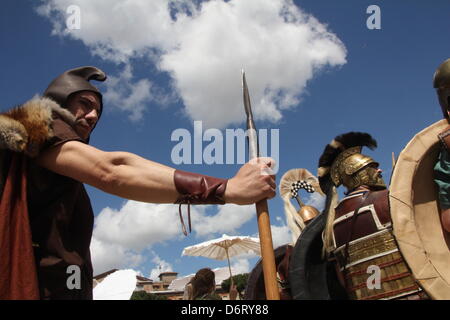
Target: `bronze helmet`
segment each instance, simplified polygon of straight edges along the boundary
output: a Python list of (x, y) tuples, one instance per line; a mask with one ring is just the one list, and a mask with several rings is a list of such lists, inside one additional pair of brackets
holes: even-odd
[(362, 154), (361, 152), (363, 145), (373, 149), (377, 146), (376, 142), (368, 133), (354, 132), (350, 132), (336, 137), (331, 143), (327, 145), (319, 161), (319, 170), (318, 177), (323, 189), (327, 188), (326, 181), (330, 181), (336, 187), (342, 184), (350, 191), (355, 189), (360, 186), (365, 185), (379, 189), (384, 189), (386, 186), (377, 169), (379, 164), (370, 157)]
[(319, 210), (312, 206), (308, 205), (303, 205), (297, 212), (297, 214), (301, 217), (305, 224), (305, 225), (312, 221), (314, 218), (320, 214)]
[(384, 181), (381, 178), (377, 173), (378, 163), (374, 161), (371, 157), (361, 154), (362, 147), (358, 146), (358, 147), (349, 148), (341, 153), (333, 163), (330, 170), (331, 177), (336, 187), (342, 184), (349, 190), (352, 190), (362, 185), (383, 188), (385, 187)]
[(443, 114), (444, 118), (449, 119), (448, 110), (449, 112), (450, 84), (450, 59), (445, 60), (437, 69), (434, 74), (433, 79), (433, 85), (436, 90)]
[(99, 118), (102, 111), (103, 105), (101, 92), (89, 82), (90, 80), (105, 81), (106, 79), (106, 74), (101, 70), (92, 66), (85, 66), (76, 68), (66, 71), (53, 80), (45, 91), (43, 95), (52, 99), (63, 107), (66, 107), (66, 102), (71, 94), (81, 91), (91, 91), (97, 93), (100, 99), (100, 109)]

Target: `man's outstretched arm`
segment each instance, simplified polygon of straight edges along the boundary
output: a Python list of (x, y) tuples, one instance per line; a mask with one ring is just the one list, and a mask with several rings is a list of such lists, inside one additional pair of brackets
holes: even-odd
[[(54, 172), (74, 179), (115, 195), (132, 200), (154, 203), (174, 203), (179, 196), (174, 181), (175, 169), (143, 158), (134, 154), (126, 152), (106, 152), (77, 141), (70, 141), (61, 145), (48, 149), (40, 155), (37, 160), (38, 164)], [(265, 160), (258, 163), (248, 163), (241, 167), (237, 174), (228, 181), (224, 197), (225, 203), (250, 204), (265, 198), (271, 198), (275, 196), (275, 177), (270, 175), (262, 175), (261, 171), (269, 167), (265, 164), (274, 165), (266, 158), (262, 158)]]

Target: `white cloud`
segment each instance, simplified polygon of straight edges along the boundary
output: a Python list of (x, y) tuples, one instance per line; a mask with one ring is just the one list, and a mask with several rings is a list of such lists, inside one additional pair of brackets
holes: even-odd
[[(341, 41), (314, 17), (305, 13), (290, 0), (233, 0), (229, 1), (215, 0), (204, 2), (197, 6), (186, 0), (122, 1), (100, 0), (95, 1), (81, 0), (46, 0), (38, 11), (53, 23), (53, 34), (81, 40), (95, 54), (106, 60), (118, 63), (132, 63), (133, 58), (143, 58), (152, 62), (160, 71), (168, 73), (172, 78), (173, 87), (184, 102), (186, 114), (194, 120), (203, 120), (205, 127), (224, 127), (229, 124), (242, 122), (244, 115), (242, 104), (240, 69), (245, 68), (250, 89), (255, 118), (278, 122), (282, 117), (282, 111), (298, 106), (307, 83), (318, 71), (327, 66), (339, 66), (346, 63), (346, 49)], [(78, 5), (81, 10), (81, 30), (65, 30), (66, 10), (69, 5)], [(145, 104), (151, 84), (143, 79), (136, 83), (136, 103)]]
[(231, 267), (233, 271), (233, 275), (241, 274), (245, 273), (249, 273), (251, 271), (250, 267), (250, 263), (248, 259), (244, 258), (238, 258), (240, 259), (234, 258), (231, 263)]
[[(291, 243), (292, 239), (291, 238), (291, 231), (284, 221), (281, 217), (278, 216), (275, 218), (279, 225), (271, 224), (271, 229), (273, 248), (275, 249), (280, 246)], [(256, 234), (252, 236), (255, 237), (260, 237), (258, 236), (260, 235)]]
[(273, 245), (274, 249), (278, 248), (279, 246), (291, 243), (292, 239), (291, 236), (291, 232), (289, 228), (283, 221), (279, 216), (275, 219), (282, 224), (278, 225), (271, 225), (271, 229)]
[(129, 119), (132, 121), (137, 121), (142, 119), (149, 103), (152, 102), (156, 102), (163, 106), (167, 105), (175, 100), (175, 96), (173, 94), (165, 93), (162, 88), (158, 87), (154, 83), (147, 79), (134, 80), (131, 64), (126, 64), (118, 76), (108, 76), (108, 81), (105, 82), (106, 90), (103, 94), (104, 103), (109, 106), (112, 106), (122, 111), (129, 113)]
[(178, 221), (177, 211), (177, 207), (172, 204), (152, 204), (133, 201), (127, 201), (120, 210), (112, 209), (108, 207), (103, 209), (96, 218), (94, 232), (94, 236), (99, 240), (111, 244), (118, 244), (129, 249), (140, 251), (151, 246), (156, 243), (166, 241), (180, 236), (180, 225)]
[(197, 208), (197, 212), (192, 215), (192, 219), (193, 229), (198, 236), (202, 237), (225, 233), (228, 234), (235, 234), (238, 229), (244, 224), (255, 217), (255, 205), (240, 206), (232, 204), (227, 204), (219, 207), (219, 211), (213, 215), (208, 215), (203, 211), (198, 211), (202, 208)]
[[(281, 110), (293, 107), (298, 104), (300, 95), (315, 71), (326, 65), (340, 65), (345, 63), (345, 49), (341, 42), (314, 18), (303, 13), (291, 1), (273, 0), (248, 0), (244, 1), (210, 1), (202, 4), (202, 8), (194, 18), (179, 22), (184, 25), (183, 32), (178, 35), (178, 47), (161, 56), (161, 69), (170, 72), (175, 79), (176, 86), (186, 106), (186, 111), (192, 119), (203, 119), (206, 126), (214, 126), (221, 127), (234, 122), (240, 122), (244, 119), (240, 78), (240, 69), (245, 67), (256, 119), (263, 119), (275, 122), (282, 118)], [(214, 115), (205, 111), (214, 109)]]
[[(167, 0), (154, 0), (150, 1), (142, 0), (123, 1), (99, 0), (94, 1), (84, 0), (44, 0), (42, 5), (37, 9), (38, 13), (50, 19), (53, 25), (52, 34), (82, 40), (94, 53), (106, 60), (117, 62), (127, 62), (130, 57), (140, 56), (152, 49), (164, 50), (175, 45), (174, 38), (170, 36), (173, 28)], [(81, 24), (79, 30), (70, 30), (66, 28), (66, 20), (71, 16), (66, 11), (72, 4), (80, 7), (80, 16)]]
[(92, 262), (95, 275), (114, 269), (134, 268), (140, 264), (145, 260), (144, 256), (122, 246), (118, 244), (114, 244), (99, 240), (94, 236), (91, 241), (90, 249), (91, 249)]
[(162, 242), (179, 237), (181, 233), (177, 215), (177, 209), (174, 205), (162, 204), (150, 204), (132, 201), (127, 201), (119, 210), (108, 208), (104, 208), (96, 218), (91, 245), (91, 252), (94, 269), (94, 273), (97, 274), (115, 268), (134, 268), (145, 262), (145, 255), (143, 251), (149, 248), (156, 243)]
[(152, 259), (152, 261), (156, 266), (150, 272), (149, 278), (155, 281), (160, 281), (159, 277), (160, 273), (173, 271), (173, 269), (172, 265), (168, 262), (162, 259), (155, 253), (152, 253), (156, 256)]
[(142, 79), (134, 83), (132, 81), (132, 71), (130, 65), (126, 65), (123, 72), (118, 77), (112, 76), (108, 77), (108, 80), (105, 84), (107, 89), (103, 96), (105, 104), (112, 105), (121, 110), (127, 111), (130, 113), (129, 117), (131, 121), (136, 121), (142, 118), (145, 110), (145, 104), (153, 99), (150, 91), (153, 84), (147, 79)]

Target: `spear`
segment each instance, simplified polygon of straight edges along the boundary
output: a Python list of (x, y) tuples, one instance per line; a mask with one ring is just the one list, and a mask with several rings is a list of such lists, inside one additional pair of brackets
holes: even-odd
[[(266, 296), (267, 300), (279, 300), (280, 298), (277, 281), (275, 259), (270, 224), (270, 220), (268, 208), (267, 199), (264, 199), (256, 203), (257, 218), (258, 224), (261, 252), (263, 270)], [(259, 148), (256, 131), (251, 108), (250, 98), (245, 76), (244, 70), (242, 70), (242, 75), (243, 97), (245, 110), (247, 117), (247, 125), (249, 153), (249, 160), (253, 159), (259, 156)]]

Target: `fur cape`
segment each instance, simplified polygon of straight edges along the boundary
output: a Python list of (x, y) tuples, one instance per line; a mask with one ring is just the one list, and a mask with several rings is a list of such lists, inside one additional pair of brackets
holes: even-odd
[(0, 251), (2, 256), (0, 260), (0, 300), (12, 299), (17, 300), (40, 299), (39, 290), (32, 238), (28, 214), (27, 197), (27, 159), (37, 157), (45, 142), (53, 136), (52, 123), (55, 115), (72, 124), (76, 123), (75, 118), (70, 112), (48, 98), (35, 98), (22, 105), (0, 114)]

